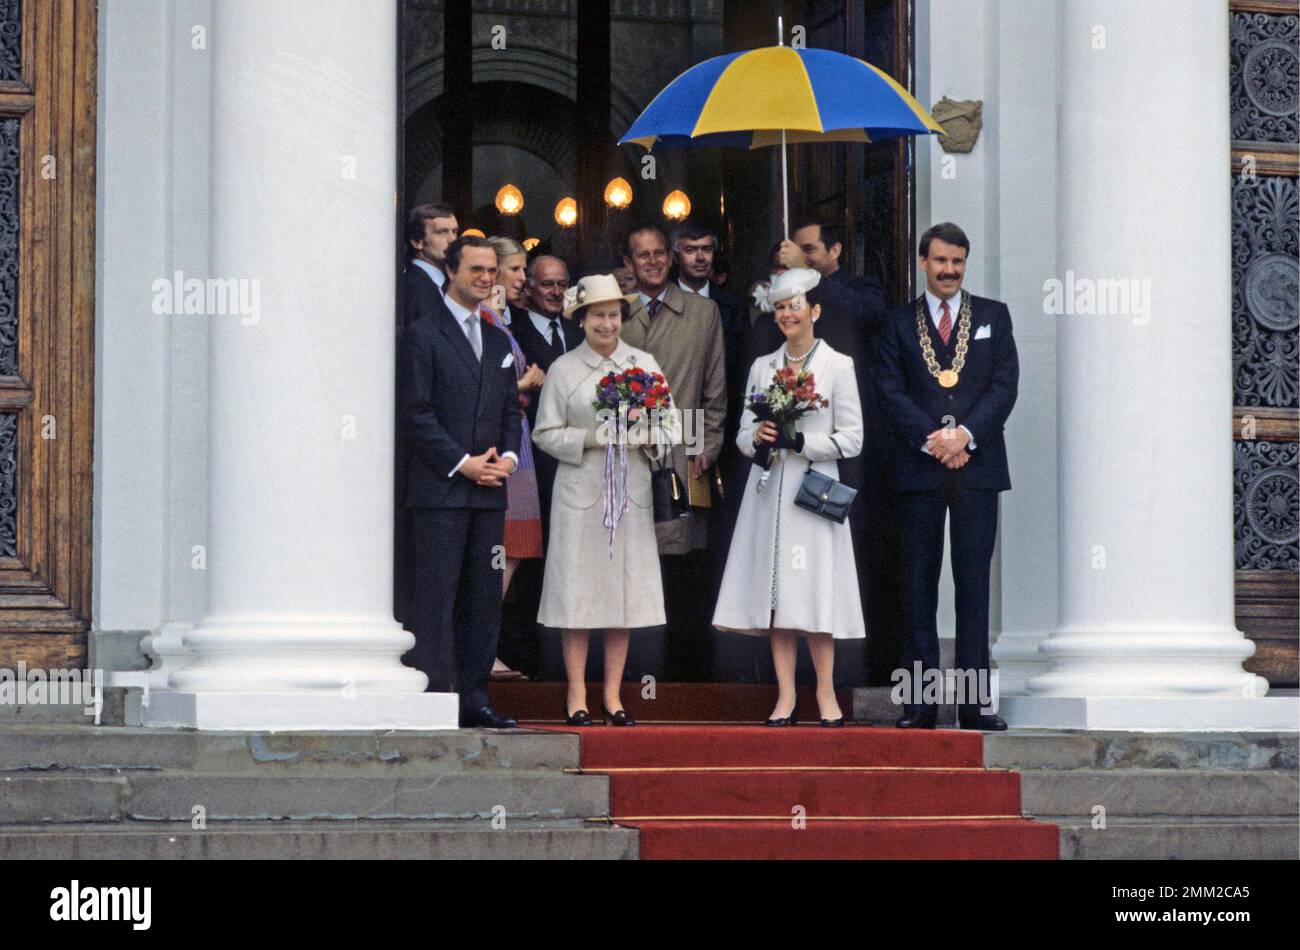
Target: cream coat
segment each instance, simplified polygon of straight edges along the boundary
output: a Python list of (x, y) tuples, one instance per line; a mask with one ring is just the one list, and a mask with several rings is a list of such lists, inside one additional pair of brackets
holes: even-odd
[[(538, 621), (544, 626), (569, 629), (634, 628), (665, 624), (661, 574), (653, 515), (650, 460), (660, 454), (658, 446), (628, 446), (628, 508), (618, 525), (611, 560), (608, 531), (603, 522), (605, 445), (585, 446), (586, 435), (601, 425), (593, 405), (597, 381), (609, 371), (621, 371), (635, 365), (650, 372), (662, 372), (652, 356), (621, 341), (610, 358), (602, 358), (585, 341), (552, 363), (541, 391), (533, 442), (559, 462), (552, 495), (550, 533)], [(679, 426), (675, 418), (664, 419), (665, 441), (680, 441)]]
[[(770, 622), (775, 628), (808, 633), (829, 634), (837, 639), (864, 638), (865, 632), (849, 523), (840, 525), (793, 505), (794, 499), (810, 461), (814, 469), (838, 480), (838, 459), (856, 457), (863, 447), (863, 420), (852, 359), (821, 341), (806, 367), (814, 375), (817, 392), (831, 404), (803, 417), (796, 426), (804, 437), (803, 453), (777, 450), (766, 486), (760, 494), (755, 490), (763, 470), (753, 465), (746, 485), (712, 624), (722, 630), (767, 635)], [(753, 362), (744, 393), (767, 387), (783, 360), (784, 348)], [(753, 442), (759, 422), (747, 408), (742, 416), (736, 444), (751, 459), (755, 453)], [(772, 619), (771, 592), (776, 583), (775, 615)]]

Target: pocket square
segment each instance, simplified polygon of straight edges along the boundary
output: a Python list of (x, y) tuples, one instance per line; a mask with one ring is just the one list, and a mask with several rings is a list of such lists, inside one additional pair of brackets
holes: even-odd
[(501, 365), (501, 368), (506, 368), (512, 365), (514, 361), (514, 357), (513, 353), (506, 354), (506, 356)]
[(974, 337), (974, 340), (988, 339), (991, 338), (991, 325), (984, 325), (979, 327)]

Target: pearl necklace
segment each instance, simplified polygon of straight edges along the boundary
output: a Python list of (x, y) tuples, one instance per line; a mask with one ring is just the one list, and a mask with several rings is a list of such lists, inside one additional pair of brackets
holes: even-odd
[(815, 340), (812, 346), (802, 356), (796, 357), (791, 356), (787, 344), (784, 348), (783, 352), (784, 358), (787, 363), (803, 363), (809, 358), (816, 349), (820, 340)]

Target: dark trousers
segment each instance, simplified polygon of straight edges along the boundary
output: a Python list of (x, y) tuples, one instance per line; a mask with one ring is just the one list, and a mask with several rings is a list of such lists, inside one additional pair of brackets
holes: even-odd
[(502, 611), (502, 572), (493, 564), (503, 542), (505, 509), (409, 509), (414, 570), (407, 627), (415, 633), (416, 644), (405, 658), (429, 677), (429, 692), (458, 692), (462, 709), (475, 709), (488, 703), (487, 687), (498, 644)]
[[(714, 602), (708, 550), (695, 550), (683, 555), (660, 555), (664, 597), (666, 626), (664, 638), (663, 678), (668, 682), (709, 682), (712, 677), (714, 634), (711, 624)], [(697, 517), (705, 516), (702, 511)]]
[[(965, 676), (969, 670), (988, 678), (990, 661), (988, 633), (990, 566), (997, 530), (998, 492), (967, 490), (954, 472), (946, 472), (945, 486), (939, 491), (901, 493), (899, 507), (902, 523), (907, 628), (903, 639), (902, 666), (913, 677), (917, 660), (924, 671), (939, 670), (940, 658), (936, 615), (944, 545), (945, 513), (950, 514), (951, 563), (954, 577), (956, 625), (955, 666)], [(906, 703), (907, 713), (927, 713), (933, 710), (924, 704)], [(961, 704), (960, 715), (978, 715), (979, 703)]]

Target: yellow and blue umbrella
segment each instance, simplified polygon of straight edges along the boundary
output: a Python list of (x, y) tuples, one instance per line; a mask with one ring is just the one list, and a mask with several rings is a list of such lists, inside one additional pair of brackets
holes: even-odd
[[(857, 58), (829, 50), (778, 46), (717, 56), (688, 69), (664, 89), (639, 116), (619, 143), (637, 143), (648, 149), (710, 145), (754, 148), (802, 142), (879, 142), (909, 135), (943, 133), (943, 129), (909, 92), (885, 72)], [(783, 194), (786, 177), (783, 148)]]

